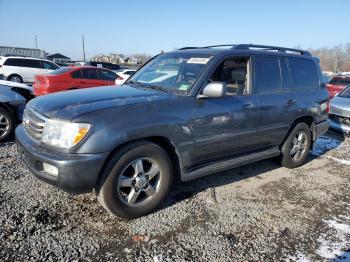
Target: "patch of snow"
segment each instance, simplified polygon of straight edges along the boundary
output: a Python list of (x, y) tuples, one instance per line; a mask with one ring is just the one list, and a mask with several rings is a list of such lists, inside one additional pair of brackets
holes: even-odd
[(320, 156), (328, 152), (329, 151), (340, 147), (342, 143), (342, 141), (336, 138), (331, 137), (327, 136), (320, 136), (315, 142), (313, 146), (313, 149), (311, 153), (316, 156)]
[(350, 165), (350, 160), (340, 159), (335, 157), (329, 156), (328, 157), (329, 159), (334, 160), (334, 161), (344, 165)]
[(311, 260), (307, 258), (304, 254), (300, 253), (298, 253), (294, 256), (290, 256), (290, 257), (286, 259), (286, 262), (292, 261), (295, 262), (293, 261), (300, 262), (311, 262)]
[[(350, 217), (346, 216), (341, 216), (341, 220), (339, 219), (334, 219), (326, 221), (327, 226), (336, 230), (336, 237), (338, 241), (332, 241), (328, 240), (323, 237), (318, 238), (318, 242), (320, 243), (319, 247), (316, 251), (316, 254), (326, 261), (335, 262), (350, 262)], [(297, 256), (292, 256), (287, 259), (287, 261), (291, 261), (306, 262), (313, 261), (307, 256), (299, 252), (295, 255)]]
[(350, 244), (349, 240), (350, 230), (350, 217), (344, 217), (343, 222), (335, 219), (326, 221), (327, 225), (332, 228), (333, 228), (337, 231), (336, 235), (339, 240), (338, 242), (332, 242), (323, 238), (319, 238), (320, 246), (318, 250), (317, 249), (317, 254), (323, 258), (331, 260), (333, 262), (350, 262)]

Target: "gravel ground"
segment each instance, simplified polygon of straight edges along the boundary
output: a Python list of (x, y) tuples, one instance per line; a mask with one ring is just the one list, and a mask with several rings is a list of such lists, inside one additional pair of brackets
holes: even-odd
[(292, 170), (279, 167), (271, 159), (186, 183), (177, 183), (167, 201), (157, 212), (139, 219), (127, 221), (111, 217), (99, 204), (93, 194), (74, 196), (65, 193), (34, 178), (21, 163), (16, 154), (16, 147), (14, 143), (0, 144), (0, 261), (34, 261), (38, 260), (127, 261), (283, 261), (350, 261), (350, 139), (341, 139), (330, 135), (320, 137), (305, 166)]

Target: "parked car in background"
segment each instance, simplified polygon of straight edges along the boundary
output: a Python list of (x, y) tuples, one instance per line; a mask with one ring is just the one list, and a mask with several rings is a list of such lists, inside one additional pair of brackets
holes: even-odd
[[(34, 99), (26, 106), (23, 124), (16, 128), (16, 136), (19, 152), (30, 171), (39, 178), (66, 191), (77, 194), (95, 191), (102, 205), (114, 215), (126, 218), (135, 218), (151, 212), (168, 196), (174, 178), (179, 177), (183, 182), (271, 157), (277, 157), (283, 167), (296, 168), (304, 163), (315, 140), (328, 130), (329, 98), (318, 62), (307, 51), (277, 47), (241, 44), (220, 48), (209, 47), (197, 48), (185, 48), (159, 55), (152, 59), (119, 88), (102, 87), (97, 90), (88, 89), (52, 94)], [(163, 70), (166, 77), (162, 80), (159, 75)], [(38, 123), (39, 129), (34, 128), (31, 123)]]
[(131, 69), (123, 69), (121, 70), (117, 72), (116, 71), (117, 77), (115, 81), (116, 84), (119, 85), (123, 84), (128, 78), (134, 74), (137, 70)]
[(327, 85), (328, 93), (329, 91), (330, 98), (332, 98), (338, 93), (342, 91), (346, 86), (350, 85), (350, 76), (334, 76)]
[(115, 72), (120, 70), (123, 69), (122, 67), (116, 64), (105, 62), (99, 62), (89, 61), (87, 62), (79, 62), (76, 64), (83, 66), (92, 66), (101, 68), (105, 68), (111, 70)]
[(83, 88), (103, 86), (110, 85), (115, 85), (115, 80), (118, 76), (112, 71), (107, 69), (94, 67), (78, 66), (72, 67), (64, 67), (46, 74), (42, 75), (36, 75), (35, 80), (33, 86), (35, 95), (38, 96), (56, 92)]
[(0, 79), (21, 83), (30, 83), (34, 82), (34, 76), (38, 74), (42, 74), (47, 73), (60, 68), (58, 65), (48, 60), (33, 58), (26, 57), (8, 56), (0, 57)]
[(31, 87), (25, 84), (17, 83), (9, 81), (0, 80), (0, 142), (2, 142), (12, 135), (15, 128), (17, 124), (21, 122), (24, 108), (26, 103), (34, 97)]
[(350, 133), (350, 86), (348, 86), (331, 100), (330, 107), (329, 121), (330, 125), (331, 128), (349, 135)]

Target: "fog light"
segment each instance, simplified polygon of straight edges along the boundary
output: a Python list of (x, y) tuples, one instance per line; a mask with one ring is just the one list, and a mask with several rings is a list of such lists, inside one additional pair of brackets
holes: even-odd
[(53, 176), (58, 176), (58, 171), (57, 167), (54, 166), (46, 163), (43, 163), (43, 168), (45, 172)]

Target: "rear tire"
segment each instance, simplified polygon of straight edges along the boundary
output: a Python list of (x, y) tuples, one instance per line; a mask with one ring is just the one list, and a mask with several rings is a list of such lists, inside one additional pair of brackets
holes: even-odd
[(16, 74), (12, 74), (14, 75), (11, 75), (8, 77), (8, 81), (20, 83), (23, 83), (23, 81), (22, 77)]
[(98, 199), (105, 209), (113, 215), (124, 218), (131, 219), (146, 215), (154, 210), (165, 198), (170, 188), (173, 177), (173, 169), (171, 160), (166, 151), (156, 144), (146, 141), (140, 141), (125, 146), (111, 157), (103, 171), (99, 185), (96, 189)]
[(15, 121), (13, 116), (11, 112), (4, 108), (1, 108), (0, 106), (0, 142), (2, 142), (12, 135), (15, 127)]
[(301, 166), (305, 161), (307, 157), (310, 150), (311, 142), (311, 134), (310, 127), (305, 123), (301, 122), (296, 125), (290, 133), (287, 138), (283, 144), (281, 148), (281, 154), (280, 161), (282, 166), (289, 168), (295, 168)]

